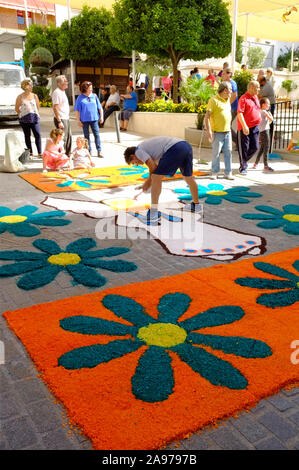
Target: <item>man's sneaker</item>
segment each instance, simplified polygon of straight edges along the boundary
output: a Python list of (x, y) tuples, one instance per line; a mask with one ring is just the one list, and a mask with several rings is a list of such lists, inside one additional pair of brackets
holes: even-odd
[(247, 175), (247, 170), (243, 169), (244, 170), (240, 170), (240, 174), (243, 175)]
[(255, 162), (253, 165), (253, 169), (256, 169), (257, 168), (257, 164)]
[(235, 179), (232, 174), (233, 173), (228, 173), (230, 174), (224, 174), (224, 178), (230, 180), (234, 180)]
[(186, 211), (191, 212), (198, 213), (202, 211), (202, 205), (198, 203), (196, 205), (194, 202), (190, 202), (192, 203), (186, 204), (183, 208), (183, 210)]
[(265, 166), (264, 169), (264, 171), (272, 171), (273, 172), (274, 171), (273, 168), (269, 167), (270, 166)]
[(98, 156), (97, 154), (98, 158), (104, 158), (104, 156), (100, 153), (102, 152), (98, 151)]
[(213, 173), (210, 175), (210, 179), (215, 180), (217, 179), (218, 174), (217, 173)]

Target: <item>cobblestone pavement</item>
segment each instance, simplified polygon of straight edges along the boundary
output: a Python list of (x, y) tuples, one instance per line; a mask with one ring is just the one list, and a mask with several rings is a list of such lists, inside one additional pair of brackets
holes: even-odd
[[(64, 408), (46, 388), (22, 344), (8, 327), (4, 318), (0, 316), (0, 338), (5, 344), (5, 364), (0, 366), (1, 401), (0, 412), (1, 427), (0, 436), (0, 449), (28, 450), (51, 449), (69, 450), (92, 449), (90, 441), (68, 422)], [(256, 407), (247, 412), (241, 412), (238, 418), (231, 418), (223, 421), (216, 427), (208, 427), (182, 441), (170, 444), (166, 449), (179, 450), (247, 450), (294, 450), (299, 449), (299, 387), (288, 390), (281, 390), (278, 394), (260, 401)], [(137, 262), (138, 270), (132, 273), (116, 274), (107, 272), (108, 283), (102, 289), (184, 272), (193, 269), (212, 266), (220, 262), (206, 259), (181, 257), (168, 255), (159, 244), (151, 240), (138, 240), (133, 243), (129, 240), (120, 240), (112, 244), (130, 247), (131, 251), (121, 258)], [(216, 223), (221, 226), (265, 237), (267, 241), (267, 254), (294, 248), (298, 245), (298, 237), (275, 230), (270, 230), (266, 233), (250, 220), (240, 219), (240, 214), (244, 213), (244, 205), (223, 202), (219, 207), (205, 207), (204, 222)], [(82, 286), (71, 286), (68, 277), (61, 273), (51, 285), (28, 292), (18, 289), (13, 278), (1, 278), (0, 302), (2, 312), (93, 291)], [(295, 202), (297, 194), (293, 189), (297, 179), (295, 163), (280, 162), (275, 164), (279, 184), (268, 184), (266, 175), (258, 172), (260, 182), (256, 184), (254, 173), (249, 173), (248, 178), (236, 177), (235, 185), (253, 185), (256, 190), (263, 193), (263, 204), (278, 206)], [(45, 195), (14, 174), (0, 173), (1, 205), (13, 208), (27, 204), (39, 206), (41, 211), (49, 209), (39, 205)], [(83, 236), (94, 236), (96, 220), (75, 214), (68, 215), (73, 223), (65, 227), (43, 228), (41, 238), (51, 238), (63, 246), (75, 238)], [(145, 137), (131, 134), (122, 135), (122, 143), (117, 143), (115, 133), (112, 129), (103, 129), (102, 134), (104, 160), (94, 159), (98, 167), (123, 164), (122, 156), (124, 148), (141, 140)], [(1, 234), (1, 249), (30, 249), (32, 240)], [(43, 143), (52, 125), (49, 115), (43, 110)], [(4, 153), (4, 136), (11, 125), (0, 128), (0, 155)], [(37, 171), (41, 168), (41, 161), (35, 161), (30, 164), (30, 170)], [(210, 160), (210, 150), (201, 150), (200, 158)], [(74, 137), (81, 132), (72, 121)], [(234, 151), (234, 170), (238, 167), (237, 155)], [(98, 243), (102, 246), (109, 246), (111, 242), (105, 240)], [(69, 193), (68, 197), (78, 198), (78, 193)], [(203, 179), (203, 184), (211, 183), (210, 179)], [(250, 203), (247, 207), (253, 208), (255, 203)]]

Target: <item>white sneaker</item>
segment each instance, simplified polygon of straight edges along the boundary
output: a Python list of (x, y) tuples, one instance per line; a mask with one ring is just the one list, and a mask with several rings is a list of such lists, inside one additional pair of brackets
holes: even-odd
[(228, 173), (230, 174), (224, 174), (224, 178), (230, 180), (234, 180), (235, 179), (232, 174), (233, 173)]
[(192, 203), (186, 204), (183, 208), (183, 210), (186, 211), (191, 212), (198, 213), (202, 211), (202, 204), (191, 202)]
[(215, 180), (217, 179), (218, 175), (218, 173), (212, 173), (210, 177), (210, 179)]

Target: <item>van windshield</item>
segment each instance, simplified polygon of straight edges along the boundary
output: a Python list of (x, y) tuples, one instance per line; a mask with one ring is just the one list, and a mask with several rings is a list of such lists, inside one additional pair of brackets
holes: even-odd
[(21, 81), (21, 75), (19, 70), (1, 69), (0, 70), (0, 87), (20, 87)]

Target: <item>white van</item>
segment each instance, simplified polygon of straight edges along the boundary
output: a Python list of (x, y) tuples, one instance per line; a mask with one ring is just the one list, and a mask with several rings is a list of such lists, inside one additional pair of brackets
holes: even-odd
[(21, 66), (15, 65), (10, 64), (0, 63), (0, 121), (17, 120), (18, 116), (15, 110), (15, 105), (16, 99), (19, 94), (23, 92), (21, 88), (21, 82), (26, 78), (24, 70)]

